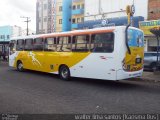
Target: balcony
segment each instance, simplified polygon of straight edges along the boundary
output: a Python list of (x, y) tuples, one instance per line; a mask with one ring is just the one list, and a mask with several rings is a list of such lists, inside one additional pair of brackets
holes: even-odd
[(75, 2), (82, 2), (83, 1), (84, 3), (84, 0), (72, 0), (73, 4)]
[(72, 29), (77, 29), (78, 28), (78, 24), (74, 23), (73, 25), (72, 23)]
[(84, 9), (74, 9), (76, 10), (72, 10), (72, 15), (77, 15), (84, 14)]

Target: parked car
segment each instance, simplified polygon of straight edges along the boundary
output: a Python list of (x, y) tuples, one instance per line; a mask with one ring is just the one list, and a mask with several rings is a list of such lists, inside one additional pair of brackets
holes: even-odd
[[(144, 55), (144, 70), (150, 70), (155, 71), (156, 70), (157, 58), (157, 52), (145, 52)], [(158, 64), (158, 68), (160, 68), (160, 52), (159, 55), (158, 60), (159, 58)]]

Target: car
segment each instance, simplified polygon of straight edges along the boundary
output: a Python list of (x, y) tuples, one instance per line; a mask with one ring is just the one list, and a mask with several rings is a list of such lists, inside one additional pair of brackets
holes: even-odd
[[(157, 62), (157, 52), (145, 52), (144, 55), (144, 70), (150, 70), (155, 71), (156, 70)], [(160, 52), (158, 55), (158, 61), (159, 59), (158, 64), (158, 68), (160, 68)]]

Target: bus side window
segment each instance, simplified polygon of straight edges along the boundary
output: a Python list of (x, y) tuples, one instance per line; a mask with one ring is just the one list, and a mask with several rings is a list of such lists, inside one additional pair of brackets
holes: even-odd
[(27, 51), (31, 51), (33, 48), (33, 39), (25, 39), (25, 44), (24, 49)]
[(52, 37), (54, 38), (46, 38), (44, 49), (46, 51), (56, 51), (56, 38)]
[(85, 52), (89, 51), (89, 35), (76, 35), (78, 36), (73, 36), (72, 43), (72, 51), (75, 52)]
[(10, 49), (10, 53), (8, 54), (13, 55), (11, 54), (15, 53), (16, 49), (16, 40), (11, 40), (9, 44)]
[(71, 51), (71, 37), (69, 36), (65, 37), (58, 37), (57, 47), (57, 51), (62, 51), (67, 52)]
[(91, 38), (91, 51), (94, 52), (102, 52), (109, 53), (113, 52), (114, 48), (114, 34), (112, 33), (101, 33), (99, 34), (93, 34)]
[(18, 41), (17, 39), (16, 49), (17, 51), (21, 51), (24, 50), (24, 40), (23, 39), (19, 39)]
[(43, 46), (44, 42), (43, 44), (43, 38), (36, 38), (34, 39), (33, 50), (36, 51), (43, 51)]

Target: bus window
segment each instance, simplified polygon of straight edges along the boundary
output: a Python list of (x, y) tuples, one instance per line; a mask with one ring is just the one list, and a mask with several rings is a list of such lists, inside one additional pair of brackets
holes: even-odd
[(31, 51), (33, 48), (33, 39), (25, 39), (25, 50), (27, 51)]
[(129, 29), (128, 32), (128, 45), (134, 47), (132, 46), (136, 47), (134, 46), (139, 47), (143, 47), (144, 45), (144, 37), (143, 32), (132, 29)]
[(22, 39), (18, 39), (20, 40), (17, 40), (16, 50), (18, 51), (22, 51), (24, 48), (24, 40)]
[(44, 50), (47, 51), (56, 51), (56, 38), (46, 38), (45, 46)]
[(16, 41), (15, 40), (11, 40), (9, 44), (10, 49), (8, 50), (10, 50), (9, 53), (11, 56), (14, 52), (15, 54), (16, 48)]
[(102, 33), (100, 34), (93, 34), (91, 40), (91, 51), (94, 52), (102, 52), (109, 53), (113, 52), (114, 48), (114, 34), (112, 33)]
[(43, 49), (43, 38), (36, 38), (34, 39), (33, 50), (36, 51), (42, 51)]
[(81, 35), (79, 36), (73, 36), (72, 45), (72, 51), (75, 52), (82, 52), (80, 51), (85, 52), (89, 51), (89, 35)]
[(57, 43), (57, 51), (64, 51), (68, 52), (71, 51), (71, 37), (59, 37)]

